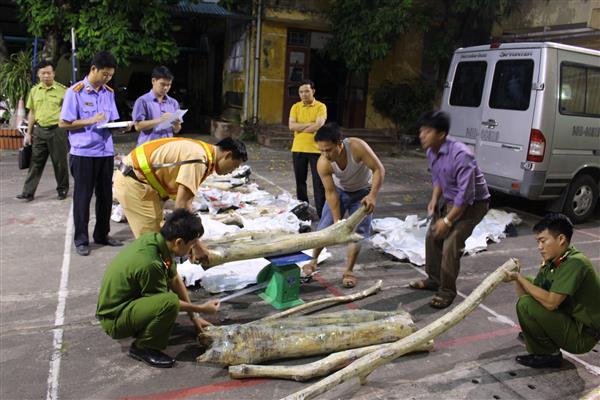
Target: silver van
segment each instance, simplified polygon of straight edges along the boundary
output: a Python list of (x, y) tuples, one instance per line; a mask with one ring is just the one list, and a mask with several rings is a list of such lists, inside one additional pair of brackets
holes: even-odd
[(455, 51), (450, 67), (440, 108), (451, 115), (450, 135), (471, 147), (491, 189), (533, 200), (548, 200), (547, 209), (555, 211), (562, 211), (576, 223), (584, 221), (592, 215), (598, 201), (600, 177), (600, 51), (549, 42), (539, 43), (528, 42), (499, 44), (461, 48)]

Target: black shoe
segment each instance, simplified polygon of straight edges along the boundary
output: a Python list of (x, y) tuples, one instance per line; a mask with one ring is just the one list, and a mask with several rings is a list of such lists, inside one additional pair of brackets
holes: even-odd
[(170, 368), (174, 366), (175, 360), (167, 355), (158, 350), (150, 349), (140, 349), (136, 347), (132, 344), (129, 350), (129, 356), (137, 360), (142, 361), (149, 365), (153, 367), (160, 368)]
[(102, 240), (94, 240), (95, 243), (102, 245), (110, 246), (115, 247), (123, 246), (123, 243), (120, 241), (111, 237), (106, 237), (106, 239)]
[(88, 245), (80, 245), (76, 246), (76, 252), (81, 256), (88, 256), (90, 253), (90, 249)]
[(562, 355), (563, 354), (559, 353), (555, 355), (539, 355), (533, 354), (521, 355), (516, 357), (516, 362), (525, 366), (533, 368), (560, 368), (562, 361)]
[(58, 200), (62, 200), (66, 199), (67, 195), (67, 192), (59, 192), (57, 198)]
[(17, 197), (15, 198), (25, 200), (26, 202), (30, 202), (34, 200), (34, 195), (32, 194), (26, 194), (22, 193), (15, 196)]

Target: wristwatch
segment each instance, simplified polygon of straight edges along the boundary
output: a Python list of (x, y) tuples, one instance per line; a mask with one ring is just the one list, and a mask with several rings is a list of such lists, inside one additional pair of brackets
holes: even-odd
[(443, 219), (444, 224), (449, 228), (451, 228), (453, 224), (452, 223), (447, 217), (446, 215)]

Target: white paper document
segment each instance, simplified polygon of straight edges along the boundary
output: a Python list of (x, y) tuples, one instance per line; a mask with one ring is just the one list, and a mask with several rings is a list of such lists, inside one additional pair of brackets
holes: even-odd
[(97, 126), (98, 128), (103, 129), (111, 129), (124, 128), (128, 126), (129, 124), (133, 124), (133, 121), (121, 121), (117, 122), (110, 122), (101, 124)]
[(158, 124), (154, 129), (158, 130), (162, 130), (170, 128), (175, 120), (178, 119), (182, 122), (183, 120), (183, 115), (185, 115), (188, 110), (187, 109), (183, 110), (179, 109), (181, 110), (177, 110), (173, 113), (171, 115), (167, 120)]

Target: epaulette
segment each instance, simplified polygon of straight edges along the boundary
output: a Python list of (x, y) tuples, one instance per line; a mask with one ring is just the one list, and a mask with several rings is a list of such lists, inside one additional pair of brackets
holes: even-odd
[(114, 90), (112, 88), (105, 84), (104, 87), (111, 92), (115, 93), (114, 92)]
[(83, 89), (85, 85), (83, 81), (81, 81), (71, 87), (72, 90), (77, 93), (78, 92), (79, 92)]
[(57, 81), (54, 82), (60, 87), (66, 89), (66, 86), (61, 83)]

